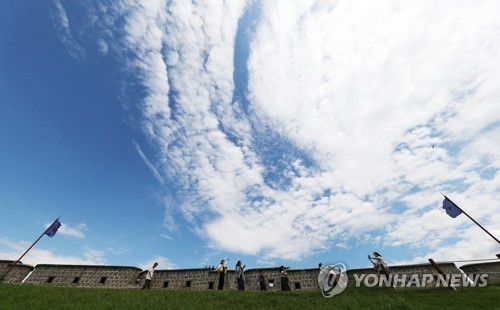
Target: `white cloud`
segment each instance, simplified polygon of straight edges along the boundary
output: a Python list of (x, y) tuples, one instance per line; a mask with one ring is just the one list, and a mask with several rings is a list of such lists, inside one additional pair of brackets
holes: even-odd
[(120, 247), (110, 247), (106, 248), (106, 252), (113, 255), (124, 255), (129, 253), (130, 251), (127, 247), (123, 247), (124, 246)]
[(162, 256), (155, 256), (155, 257), (145, 262), (139, 264), (140, 268), (144, 270), (150, 269), (152, 265), (156, 262), (158, 263), (158, 267), (156, 268), (157, 270), (172, 269), (177, 269), (180, 267), (176, 264), (171, 262), (170, 259)]
[[(105, 258), (105, 252), (96, 250), (89, 248), (85, 248), (81, 256), (68, 256), (57, 254), (50, 250), (42, 249), (39, 247), (33, 247), (20, 262), (31, 265), (44, 264), (63, 264), (86, 265), (103, 265), (107, 264), (107, 260)], [(5, 249), (0, 251), (0, 259), (11, 260), (17, 260), (29, 247), (31, 243), (27, 241), (23, 241), (13, 242), (6, 238), (0, 238), (0, 245)]]
[[(431, 258), (437, 262), (456, 262), (457, 266), (473, 263), (478, 263), (476, 262), (467, 262), (468, 260), (489, 259), (495, 259), (498, 252), (498, 244), (492, 239), (486, 236), (482, 230), (476, 226), (465, 229), (458, 229), (454, 231), (453, 237), (459, 240), (453, 244), (442, 244), (439, 246), (434, 245), (425, 255), (413, 257), (413, 259), (395, 260), (390, 263), (394, 265), (403, 264), (410, 264), (427, 262)], [(437, 233), (434, 237), (441, 238)], [(500, 230), (496, 230), (497, 236)]]
[(166, 234), (160, 234), (160, 237), (164, 238), (168, 240), (172, 240), (170, 241), (174, 240), (174, 238)]
[(54, 21), (59, 39), (65, 44), (68, 50), (69, 54), (73, 57), (77, 59), (82, 59), (86, 57), (86, 52), (79, 43), (75, 40), (71, 30), (71, 26), (65, 9), (60, 0), (52, 0), (55, 8), (55, 12), (52, 12), (52, 17)]
[[(71, 225), (65, 222), (63, 222), (57, 233), (59, 234), (77, 238), (83, 238), (85, 237), (85, 233), (89, 230), (86, 224), (84, 223), (79, 223), (74, 226), (69, 226)], [(45, 226), (50, 226), (50, 223)]]
[(140, 146), (137, 142), (133, 141), (134, 147), (135, 145), (136, 150), (141, 158), (145, 163), (146, 165), (150, 170), (156, 179), (161, 185), (162, 183), (163, 185), (164, 181), (157, 169), (146, 156), (142, 150)]
[(257, 259), (257, 263), (262, 266), (267, 267), (275, 267), (276, 265), (277, 264), (273, 261), (269, 260)]
[[(351, 220), (359, 220), (360, 224), (352, 233), (359, 233), (359, 229), (382, 228), (389, 222), (380, 219), (387, 218), (398, 226), (398, 239), (406, 244), (426, 246), (426, 232), (419, 229), (434, 223), (434, 231), (446, 232), (432, 211), (406, 219), (378, 216), (381, 211), (398, 211), (389, 206), (399, 200), (407, 201), (404, 195), (423, 196), (414, 208), (424, 208), (432, 203), (425, 196), (444, 188), (448, 182), (471, 178), (471, 172), (479, 167), (470, 161), (468, 169), (457, 169), (466, 158), (476, 157), (468, 152), (471, 139), (477, 139), (492, 125), (496, 128), (500, 113), (494, 99), (496, 89), (491, 81), (499, 81), (498, 68), (498, 22), (491, 13), (497, 4), (490, 2), (481, 5), (441, 1), (432, 5), (386, 1), (377, 4), (357, 1), (340, 2), (333, 12), (329, 7), (318, 9), (311, 3), (286, 3), (277, 1), (264, 3), (262, 22), (258, 26), (249, 63), (252, 104), (260, 119), (266, 119), (275, 129), (313, 156), (329, 179), (334, 192), (341, 190), (359, 197), (367, 196), (374, 203), (368, 209), (374, 212), (365, 218), (356, 216), (362, 207), (361, 201), (354, 199), (347, 203), (343, 226)], [(332, 196), (333, 214), (341, 209), (337, 201), (339, 194)], [(487, 139), (492, 145), (483, 148), (498, 149), (497, 139)], [(481, 163), (492, 169), (495, 161), (490, 158)], [(484, 212), (492, 215), (497, 209), (492, 204)], [(453, 154), (453, 148), (463, 147), (464, 153)], [(491, 181), (475, 177), (474, 182), (481, 180), (495, 188)], [(396, 233), (389, 230), (389, 240)]]
[(98, 46), (99, 50), (102, 54), (106, 54), (109, 50), (109, 46), (108, 45), (105, 41), (101, 39), (101, 40), (98, 41)]
[[(462, 200), (486, 226), (495, 223), (493, 214), (499, 214), (499, 139), (500, 105), (496, 104), (500, 79), (500, 21), (495, 15), (499, 8), (497, 2), (420, 1), (416, 2), (384, 1), (275, 1), (257, 2), (236, 1), (182, 2), (121, 1), (112, 5), (103, 23), (110, 26), (121, 16), (125, 24), (109, 47), (126, 51), (120, 54), (128, 67), (134, 70), (147, 92), (140, 108), (143, 114), (142, 125), (156, 151), (155, 156), (147, 156), (136, 143), (137, 150), (157, 179), (177, 194), (176, 199), (166, 198), (165, 226), (174, 229), (173, 208), (190, 222), (193, 228), (212, 248), (272, 258), (298, 259), (321, 250), (349, 247), (352, 241), (381, 240), (376, 234), (385, 233), (384, 244), (425, 248), (431, 251), (446, 247), (451, 238), (459, 238), (466, 245), (484, 237), (470, 232), (470, 225), (462, 217), (451, 222), (439, 209), (439, 190)], [(243, 31), (251, 32), (249, 39), (250, 56), (244, 65), (248, 72), (248, 102), (234, 101), (234, 53), (241, 53), (245, 47), (236, 47), (236, 36)], [(238, 29), (238, 21), (250, 7), (260, 5), (260, 16), (253, 16), (255, 29)]]

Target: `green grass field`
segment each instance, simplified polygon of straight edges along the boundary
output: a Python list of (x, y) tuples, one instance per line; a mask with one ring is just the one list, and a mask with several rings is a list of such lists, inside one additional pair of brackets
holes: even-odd
[(423, 289), (361, 288), (349, 288), (341, 294), (328, 299), (323, 297), (319, 291), (274, 292), (234, 291), (183, 291), (147, 290), (92, 289), (40, 286), (5, 284), (0, 284), (0, 309), (149, 309), (173, 308), (178, 309), (268, 309), (274, 308), (285, 309), (394, 309), (500, 309), (500, 286), (488, 286), (484, 288), (462, 288), (455, 291), (445, 288)]

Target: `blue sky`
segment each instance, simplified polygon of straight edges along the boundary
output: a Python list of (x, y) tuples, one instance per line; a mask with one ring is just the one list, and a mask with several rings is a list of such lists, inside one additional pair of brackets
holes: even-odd
[(126, 265), (145, 267), (158, 260), (161, 268), (190, 268), (216, 264), (224, 257), (245, 262), (248, 267), (289, 265), (295, 268), (314, 267), (319, 263), (345, 263), (350, 268), (369, 266), (366, 256), (377, 249), (391, 263), (425, 263), (429, 257), (437, 260), (488, 258), (500, 251), (500, 246), (463, 216), (451, 220), (441, 208), (442, 190), (498, 237), (500, 233), (500, 104), (500, 22), (495, 15), (499, 8), (495, 1), (406, 3), (392, 1), (286, 1), (70, 1), (57, 0), (30, 4), (9, 0), (0, 13), (0, 166), (0, 259), (16, 259), (56, 217), (62, 214), (62, 227), (54, 238), (44, 237), (23, 261), (30, 264), (51, 263)]

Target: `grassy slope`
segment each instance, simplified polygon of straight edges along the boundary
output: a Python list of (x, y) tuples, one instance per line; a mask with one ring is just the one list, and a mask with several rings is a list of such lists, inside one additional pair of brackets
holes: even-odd
[(500, 286), (489, 286), (485, 288), (468, 288), (460, 289), (456, 292), (446, 288), (432, 289), (424, 289), (356, 288), (349, 289), (337, 296), (328, 299), (323, 297), (319, 291), (287, 292), (273, 292), (203, 291), (128, 290), (106, 289), (90, 289), (4, 284), (0, 284), (0, 309), (45, 309), (49, 308), (66, 309), (141, 309), (149, 308), (158, 309), (164, 308), (203, 309), (249, 309), (279, 308), (294, 309), (329, 309), (333, 307), (339, 309), (458, 309), (500, 309)]

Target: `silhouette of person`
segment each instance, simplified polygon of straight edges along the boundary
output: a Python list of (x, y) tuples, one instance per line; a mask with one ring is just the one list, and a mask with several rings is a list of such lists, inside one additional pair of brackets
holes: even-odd
[(283, 266), (280, 267), (281, 279), (281, 290), (284, 291), (289, 291), (291, 290), (289, 286), (289, 282), (288, 275), (286, 270), (288, 269)]
[(244, 281), (244, 268), (247, 266), (245, 265), (241, 266), (243, 262), (239, 261), (238, 261), (235, 268), (236, 271), (237, 281), (238, 290), (245, 290)]
[(267, 291), (267, 285), (265, 277), (262, 271), (263, 270), (260, 270), (258, 279), (259, 283), (260, 292), (261, 291)]

